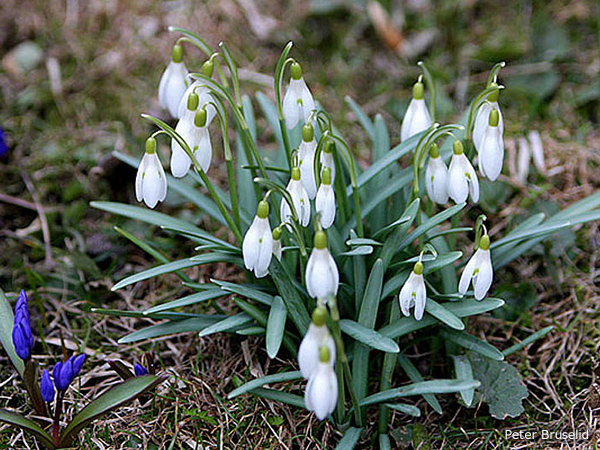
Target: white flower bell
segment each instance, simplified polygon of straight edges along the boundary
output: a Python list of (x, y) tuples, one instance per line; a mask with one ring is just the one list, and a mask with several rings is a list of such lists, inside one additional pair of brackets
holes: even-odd
[(315, 233), (314, 242), (314, 247), (309, 258), (306, 268), (305, 279), (307, 290), (310, 296), (317, 299), (325, 299), (331, 296), (337, 295), (339, 284), (339, 272), (335, 261), (327, 248), (327, 238), (325, 232), (319, 231)]
[(335, 193), (331, 183), (331, 169), (325, 167), (323, 171), (320, 185), (316, 195), (315, 207), (316, 211), (319, 215), (319, 219), (321, 224), (324, 229), (330, 228), (334, 221), (336, 213), (336, 208)]
[[(213, 99), (209, 89), (205, 85), (204, 80), (200, 79), (190, 84), (183, 94), (177, 108), (177, 118), (183, 117), (186, 110), (189, 96), (193, 93), (197, 94), (199, 98), (199, 108), (205, 108), (207, 112), (207, 124), (210, 124), (216, 115), (216, 108), (212, 105)], [(207, 77), (211, 78), (214, 70), (214, 64), (210, 59), (203, 64), (200, 72)]]
[(320, 306), (313, 311), (311, 324), (300, 345), (298, 352), (298, 360), (301, 372), (304, 378), (310, 379), (314, 374), (319, 362), (319, 347), (324, 346), (329, 347), (332, 362), (335, 361), (336, 350), (335, 343), (326, 325), (327, 314), (327, 308)]
[(402, 122), (401, 131), (401, 141), (403, 142), (412, 136), (425, 130), (431, 126), (432, 122), (427, 106), (423, 97), (424, 87), (423, 83), (419, 81), (413, 86), (413, 98), (410, 103)]
[(499, 176), (502, 170), (504, 154), (504, 145), (502, 135), (499, 126), (499, 111), (495, 109), (489, 113), (489, 124), (485, 129), (478, 145), (475, 143), (478, 154), (478, 158), (480, 173), (492, 181), (495, 181)]
[(448, 201), (448, 170), (440, 155), (439, 148), (434, 142), (429, 153), (430, 156), (425, 175), (425, 183), (427, 192), (429, 196), (435, 203), (444, 204)]
[(459, 282), (459, 292), (463, 295), (467, 292), (469, 285), (472, 283), (474, 291), (474, 295), (477, 300), (481, 300), (485, 297), (491, 286), (493, 279), (493, 269), (491, 260), (490, 245), (490, 237), (485, 233), (480, 240), (479, 247), (467, 264), (464, 269)]
[(312, 111), (316, 108), (314, 100), (312, 95), (302, 76), (302, 71), (300, 65), (294, 61), (291, 66), (291, 77), (289, 85), (283, 100), (282, 109), (287, 128), (290, 129), (294, 128), (299, 121), (304, 124), (308, 122), (309, 117)]
[[(299, 167), (293, 167), (291, 180), (288, 184), (286, 189), (290, 195), (300, 224), (305, 227), (310, 223), (310, 202), (308, 195), (301, 182), (301, 173)], [(280, 215), (282, 222), (291, 222), (293, 216), (290, 206), (284, 197), (281, 202)]]
[(479, 198), (479, 182), (475, 170), (464, 153), (464, 148), (462, 143), (457, 139), (453, 145), (454, 151), (448, 171), (448, 194), (451, 199), (458, 204), (466, 201), (469, 194), (473, 203), (477, 203)]
[(329, 347), (322, 345), (319, 349), (319, 361), (315, 370), (308, 382), (305, 393), (305, 403), (308, 410), (313, 411), (319, 420), (323, 420), (332, 413), (335, 408), (338, 397), (338, 384), (333, 362), (334, 362)]
[(248, 270), (253, 271), (256, 277), (260, 278), (267, 275), (273, 252), (273, 239), (268, 217), (269, 211), (269, 205), (264, 199), (258, 203), (257, 213), (250, 227), (244, 237), (242, 248), (242, 253), (245, 266)]
[(273, 241), (273, 255), (280, 261), (282, 257), (282, 241), (281, 243), (282, 230), (281, 226), (276, 228), (275, 228), (272, 233)]
[(501, 137), (504, 131), (503, 117), (498, 103), (499, 89), (489, 94), (486, 101), (482, 103), (478, 110), (474, 123), (473, 130), (473, 141), (476, 147), (479, 148), (480, 141), (489, 123), (489, 116), (492, 110), (497, 110), (499, 115), (498, 126)]
[(188, 71), (183, 61), (183, 50), (180, 44), (176, 44), (173, 48), (171, 61), (162, 75), (159, 85), (158, 97), (161, 107), (168, 109), (172, 117), (178, 118), (178, 108), (182, 97), (188, 85), (187, 77)]
[(320, 154), (320, 162), (323, 168), (329, 168), (331, 171), (331, 175), (332, 185), (334, 181), (336, 173), (335, 166), (335, 162), (333, 153), (334, 149), (333, 146), (335, 145), (331, 141), (327, 140), (324, 145)]
[(137, 201), (144, 201), (148, 207), (154, 208), (158, 202), (165, 199), (167, 191), (167, 181), (165, 173), (158, 156), (156, 152), (156, 141), (154, 137), (149, 137), (146, 142), (146, 151), (138, 167), (136, 178), (135, 188)]
[(413, 270), (399, 293), (399, 302), (402, 313), (406, 316), (410, 316), (410, 310), (414, 305), (414, 316), (416, 320), (421, 320), (424, 314), (427, 297), (423, 274), (423, 265), (421, 261), (418, 261), (414, 266)]
[(317, 191), (315, 172), (314, 166), (317, 143), (314, 138), (314, 130), (311, 124), (307, 124), (303, 127), (302, 136), (302, 141), (299, 146), (298, 151), (299, 166), (301, 173), (301, 180), (310, 200), (315, 198)]

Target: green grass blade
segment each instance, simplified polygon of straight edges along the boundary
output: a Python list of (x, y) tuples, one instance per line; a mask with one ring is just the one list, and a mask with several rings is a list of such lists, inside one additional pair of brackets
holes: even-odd
[(134, 332), (119, 339), (118, 343), (123, 344), (175, 334), (189, 332), (199, 332), (217, 322), (222, 320), (227, 316), (219, 315), (202, 315), (204, 316), (190, 318), (181, 320), (173, 320), (150, 326)]
[(202, 302), (225, 296), (228, 294), (220, 289), (212, 289), (201, 292), (192, 294), (169, 302), (152, 307), (144, 311), (144, 315), (146, 315), (169, 310), (184, 306), (188, 306)]
[(537, 340), (543, 337), (555, 328), (554, 326), (548, 326), (534, 333), (527, 338), (523, 340), (523, 341), (508, 348), (502, 352), (505, 357), (523, 349), (524, 348)]
[(276, 373), (278, 374), (269, 375), (256, 379), (250, 381), (237, 388), (228, 394), (227, 398), (232, 399), (240, 395), (261, 387), (267, 384), (292, 381), (302, 379), (302, 375), (300, 371), (291, 371), (293, 372)]
[(494, 360), (501, 361), (504, 359), (504, 355), (500, 351), (490, 344), (475, 337), (465, 332), (457, 331), (449, 329), (442, 329), (441, 334), (443, 337), (469, 350), (472, 350), (484, 356)]

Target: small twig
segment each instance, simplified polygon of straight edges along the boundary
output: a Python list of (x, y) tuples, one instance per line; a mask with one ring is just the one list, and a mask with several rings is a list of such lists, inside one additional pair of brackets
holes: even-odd
[(46, 267), (50, 268), (55, 264), (52, 258), (51, 249), (50, 232), (46, 216), (43, 207), (40, 202), (32, 182), (29, 176), (21, 166), (21, 174), (24, 182), (33, 199), (35, 208), (39, 216), (42, 227), (42, 231), (45, 248), (45, 263)]
[(9, 194), (0, 193), (0, 201), (3, 202), (15, 205), (24, 208), (36, 211), (36, 206), (35, 204), (19, 198), (8, 195)]

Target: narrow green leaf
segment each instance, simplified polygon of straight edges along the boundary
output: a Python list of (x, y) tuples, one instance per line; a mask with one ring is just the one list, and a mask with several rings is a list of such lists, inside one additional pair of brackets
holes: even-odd
[(91, 402), (76, 415), (62, 433), (60, 446), (69, 446), (79, 432), (90, 423), (103, 415), (116, 409), (132, 401), (141, 395), (157, 386), (164, 381), (163, 377), (151, 375), (146, 375), (135, 377), (111, 388), (106, 392)]
[[(457, 379), (470, 381), (474, 380), (473, 373), (471, 365), (467, 356), (459, 356), (453, 355), (454, 366)], [(468, 408), (472, 405), (475, 392), (474, 388), (464, 390), (460, 391), (460, 396)]]
[(350, 107), (356, 115), (361, 125), (369, 137), (369, 139), (373, 142), (375, 138), (375, 130), (374, 125), (370, 118), (366, 114), (360, 106), (349, 96), (345, 96), (345, 101)]
[(388, 338), (373, 330), (365, 327), (354, 321), (347, 319), (342, 319), (340, 322), (340, 326), (342, 331), (356, 340), (373, 348), (384, 352), (397, 353), (400, 351), (398, 345), (392, 339)]
[(180, 312), (165, 312), (146, 314), (146, 311), (130, 311), (114, 309), (91, 308), (91, 312), (115, 317), (124, 317), (143, 318), (162, 319), (175, 320), (198, 317), (202, 315)]
[[(215, 246), (215, 250), (220, 249), (235, 254), (241, 254), (241, 249), (232, 244), (220, 240), (202, 230), (202, 233), (199, 233), (185, 229), (171, 226), (161, 226), (162, 229), (176, 233), (193, 241), (207, 246), (204, 248), (209, 248), (208, 246)], [(209, 237), (205, 237), (207, 233)]]
[(206, 301), (227, 295), (227, 292), (225, 292), (220, 289), (212, 289), (192, 294), (166, 303), (154, 306), (144, 311), (144, 315), (147, 315), (180, 307), (187, 306)]
[(275, 383), (291, 381), (297, 380), (302, 378), (302, 375), (300, 371), (291, 371), (293, 372), (276, 373), (278, 374), (269, 375), (256, 379), (250, 381), (237, 388), (228, 394), (228, 399), (232, 399), (239, 395), (246, 393), (255, 389), (271, 383)]
[(240, 335), (249, 336), (264, 336), (266, 331), (265, 327), (261, 326), (250, 326), (247, 328), (243, 328), (236, 331), (236, 334)]
[(276, 106), (269, 100), (267, 96), (260, 91), (258, 91), (255, 95), (259, 105), (263, 112), (264, 116), (273, 132), (275, 136), (275, 138), (279, 145), (279, 152), (277, 153), (282, 153), (284, 148), (283, 138), (281, 132), (279, 124), (279, 115)]
[(397, 250), (398, 242), (405, 236), (419, 211), (420, 199), (417, 198), (410, 203), (402, 214), (402, 218), (408, 217), (408, 220), (402, 222), (402, 224), (395, 228), (393, 232), (387, 238), (381, 250), (380, 255), (381, 259), (384, 261), (384, 265), (387, 269), (391, 261)]
[(305, 305), (285, 269), (277, 258), (273, 258), (269, 269), (270, 273), (285, 304), (289, 316), (296, 326), (302, 337), (306, 332), (310, 323), (310, 318)]
[(386, 433), (380, 433), (379, 436), (379, 450), (392, 450), (390, 439), (388, 434)]
[(122, 344), (135, 342), (179, 333), (190, 332), (198, 332), (211, 325), (224, 319), (224, 315), (206, 315), (204, 316), (180, 320), (174, 320), (147, 327), (129, 334), (119, 339), (118, 343)]
[(461, 319), (449, 310), (443, 306), (432, 299), (428, 298), (426, 304), (426, 312), (433, 316), (441, 322), (454, 329), (459, 330), (464, 330), (465, 326)]
[(35, 422), (19, 414), (0, 407), (0, 421), (8, 424), (14, 427), (19, 428), (25, 432), (35, 436), (42, 444), (50, 449), (54, 449), (58, 448), (54, 444), (50, 436)]
[(16, 353), (13, 341), (12, 340), (12, 333), (14, 325), (14, 316), (13, 311), (2, 289), (0, 289), (0, 342), (14, 366), (22, 377), (24, 373), (25, 367), (23, 362)]
[(336, 450), (353, 450), (358, 442), (359, 439), (362, 432), (363, 428), (349, 427), (345, 432), (343, 437), (340, 441), (336, 447)]
[[(410, 360), (403, 354), (398, 354), (398, 363), (402, 368), (412, 382), (416, 383), (424, 381), (423, 377), (418, 370)], [(434, 394), (427, 393), (421, 395), (431, 407), (439, 414), (443, 414), (441, 405)]]
[(494, 360), (501, 361), (504, 359), (504, 355), (500, 351), (490, 344), (475, 337), (465, 332), (457, 331), (446, 328), (441, 330), (442, 336), (451, 341), (469, 350), (472, 350), (481, 354), (482, 355)]
[(336, 256), (363, 256), (368, 255), (373, 253), (373, 247), (366, 245), (362, 246), (359, 246), (349, 251), (340, 253)]
[(233, 331), (240, 327), (253, 321), (253, 319), (244, 313), (240, 313), (226, 318), (203, 329), (199, 333), (199, 337), (204, 337), (213, 334), (221, 332), (228, 332)]
[(269, 358), (273, 359), (277, 354), (282, 342), (285, 330), (285, 326), (287, 315), (287, 311), (284, 303), (281, 297), (276, 296), (273, 301), (268, 318), (266, 330), (266, 347)]
[(117, 226), (113, 226), (115, 231), (123, 236), (135, 245), (151, 256), (159, 262), (164, 264), (170, 262), (168, 258), (159, 251), (155, 249), (148, 243), (138, 238), (131, 233)]
[(273, 296), (257, 289), (253, 288), (248, 285), (240, 285), (233, 283), (219, 280), (211, 279), (211, 282), (220, 286), (224, 290), (231, 293), (237, 294), (243, 297), (254, 300), (265, 305), (270, 306), (273, 301)]
[(435, 380), (430, 380), (412, 384), (389, 390), (380, 392), (369, 396), (360, 402), (360, 406), (366, 406), (377, 403), (386, 402), (400, 398), (411, 396), (427, 394), (432, 394), (455, 393), (466, 389), (479, 387), (480, 383), (476, 380), (471, 381), (448, 379), (439, 379)]
[(262, 388), (259, 387), (249, 392), (260, 397), (278, 402), (287, 404), (301, 408), (305, 408), (305, 405), (303, 397), (293, 394), (272, 389)]
[(368, 245), (380, 246), (384, 245), (380, 242), (376, 241), (372, 239), (354, 237), (346, 241), (346, 245), (349, 246), (359, 246)]
[(525, 339), (523, 341), (508, 348), (502, 352), (505, 357), (523, 349), (524, 348), (537, 340), (543, 337), (547, 334), (554, 329), (554, 326), (548, 326), (534, 333)]
[(408, 415), (415, 417), (421, 417), (421, 412), (419, 408), (413, 405), (404, 403), (395, 403), (393, 404), (389, 403), (385, 405), (391, 409), (402, 412), (403, 414)]

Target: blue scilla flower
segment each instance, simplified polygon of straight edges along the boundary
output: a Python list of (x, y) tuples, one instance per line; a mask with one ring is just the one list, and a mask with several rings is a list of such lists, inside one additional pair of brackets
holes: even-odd
[(62, 392), (65, 392), (72, 381), (79, 373), (86, 358), (84, 354), (76, 356), (71, 356), (66, 362), (57, 362), (53, 369), (54, 382), (57, 389)]
[(41, 383), (41, 393), (42, 397), (45, 402), (49, 403), (53, 401), (55, 395), (55, 391), (54, 386), (51, 380), (50, 375), (48, 370), (44, 370), (42, 374)]
[(145, 367), (137, 363), (135, 363), (134, 366), (134, 371), (136, 376), (139, 376), (148, 375), (149, 372), (148, 371)]
[(14, 324), (12, 334), (13, 343), (17, 354), (21, 359), (25, 361), (30, 357), (33, 344), (33, 337), (31, 331), (27, 297), (25, 291), (22, 290), (17, 301), (15, 308)]
[(0, 157), (3, 157), (8, 154), (8, 146), (5, 139), (4, 135), (4, 131), (0, 127)]

